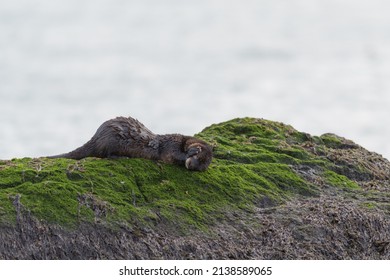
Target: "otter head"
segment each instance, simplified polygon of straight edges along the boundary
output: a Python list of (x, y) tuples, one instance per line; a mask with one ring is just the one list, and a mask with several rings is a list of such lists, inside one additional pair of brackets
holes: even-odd
[(209, 145), (202, 141), (199, 142), (195, 142), (188, 146), (187, 154), (187, 158), (185, 162), (185, 166), (188, 170), (197, 171), (205, 171), (211, 162), (212, 158), (212, 149)]

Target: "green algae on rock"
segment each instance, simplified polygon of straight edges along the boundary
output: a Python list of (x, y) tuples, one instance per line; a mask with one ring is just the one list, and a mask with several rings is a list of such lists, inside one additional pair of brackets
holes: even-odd
[[(293, 244), (300, 244), (302, 236), (308, 236), (306, 227), (291, 228), (282, 222), (280, 214), (286, 206), (305, 205), (302, 209), (309, 209), (314, 201), (326, 201), (329, 208), (317, 210), (318, 215), (328, 215), (326, 211), (331, 211), (332, 197), (338, 198), (334, 205), (340, 205), (342, 200), (352, 208), (357, 207), (351, 219), (365, 215), (377, 220), (376, 230), (388, 230), (384, 233), (372, 231), (371, 241), (382, 244), (378, 253), (373, 244), (371, 251), (361, 253), (348, 249), (339, 256), (344, 258), (367, 257), (384, 258), (389, 257), (389, 228), (385, 218), (390, 214), (390, 163), (377, 154), (369, 152), (349, 140), (332, 134), (315, 137), (298, 131), (288, 125), (261, 119), (243, 118), (212, 125), (195, 136), (212, 144), (214, 148), (214, 160), (206, 172), (192, 172), (180, 167), (143, 159), (101, 159), (89, 158), (77, 161), (66, 159), (26, 158), (0, 162), (0, 227), (8, 229), (0, 233), (0, 238), (4, 241), (14, 236), (15, 248), (0, 248), (0, 258), (91, 258), (90, 254), (96, 254), (97, 258), (228, 258), (229, 253), (232, 258), (305, 258), (305, 254), (310, 258), (338, 258), (334, 252), (319, 252), (313, 255), (301, 250), (283, 254), (282, 242), (274, 247), (264, 244), (270, 240), (266, 232), (276, 225), (286, 232)], [(60, 247), (45, 254), (34, 246), (22, 252), (24, 239), (37, 242), (37, 237), (30, 231), (43, 228), (44, 235), (51, 230), (69, 243), (78, 244), (74, 236), (85, 236), (86, 228), (97, 231), (94, 242), (103, 242), (99, 236), (113, 240), (95, 249), (86, 245), (93, 241), (84, 240), (79, 252), (72, 246), (73, 253), (69, 253), (70, 247), (61, 251)], [(184, 249), (175, 243), (177, 239), (192, 243), (196, 240), (205, 251), (194, 253), (195, 248)], [(253, 247), (242, 253), (241, 241), (233, 240), (239, 231)], [(356, 229), (356, 236), (364, 236), (368, 233), (351, 222), (351, 228)], [(322, 245), (314, 234), (308, 250), (314, 250), (311, 246)], [(309, 230), (314, 232), (325, 225), (316, 223)], [(225, 242), (228, 255), (217, 245)], [(291, 215), (307, 215), (294, 208)], [(123, 252), (133, 245), (139, 252)], [(263, 244), (267, 251), (255, 247)], [(53, 243), (52, 236), (45, 236)], [(146, 241), (148, 249), (143, 248)], [(333, 232), (345, 232), (339, 229)], [(328, 221), (319, 217), (324, 223)]]

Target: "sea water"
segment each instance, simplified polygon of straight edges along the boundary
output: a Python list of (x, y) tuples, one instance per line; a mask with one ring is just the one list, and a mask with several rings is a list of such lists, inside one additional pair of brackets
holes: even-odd
[(120, 115), (136, 117), (155, 133), (179, 133), (193, 135), (209, 125), (234, 118), (249, 116), (283, 122), (314, 135), (332, 132), (351, 139), (367, 148), (390, 158), (390, 127), (387, 122), (390, 116), (390, 1), (383, 0), (147, 0), (0, 0), (0, 159), (19, 157), (34, 157), (65, 152), (80, 146), (92, 136), (100, 124), (106, 120)]

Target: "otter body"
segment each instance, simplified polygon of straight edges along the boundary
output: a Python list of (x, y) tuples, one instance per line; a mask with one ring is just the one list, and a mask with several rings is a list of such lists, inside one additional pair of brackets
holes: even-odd
[(101, 158), (118, 157), (141, 158), (156, 160), (160, 160), (166, 163), (175, 164), (183, 166), (190, 170), (203, 171), (209, 166), (212, 158), (212, 148), (205, 142), (193, 137), (176, 134), (157, 135), (152, 132), (137, 120), (130, 117), (119, 117), (106, 121), (99, 127), (95, 134), (87, 143), (73, 151), (64, 154), (48, 157), (51, 158), (60, 158), (81, 159), (87, 157), (96, 157)]

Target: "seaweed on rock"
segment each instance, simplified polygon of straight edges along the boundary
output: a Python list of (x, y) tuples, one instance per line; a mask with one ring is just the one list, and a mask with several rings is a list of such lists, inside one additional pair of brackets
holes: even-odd
[(212, 125), (196, 135), (214, 146), (214, 160), (206, 172), (192, 172), (180, 167), (143, 159), (103, 159), (89, 158), (77, 161), (68, 159), (26, 158), (0, 162), (0, 259), (140, 259), (199, 259), (218, 258), (331, 259), (366, 258), (385, 259), (390, 257), (390, 228), (388, 220), (390, 212), (390, 163), (379, 155), (368, 151), (351, 141), (332, 134), (319, 137), (300, 132), (288, 125), (261, 119), (243, 118)]

